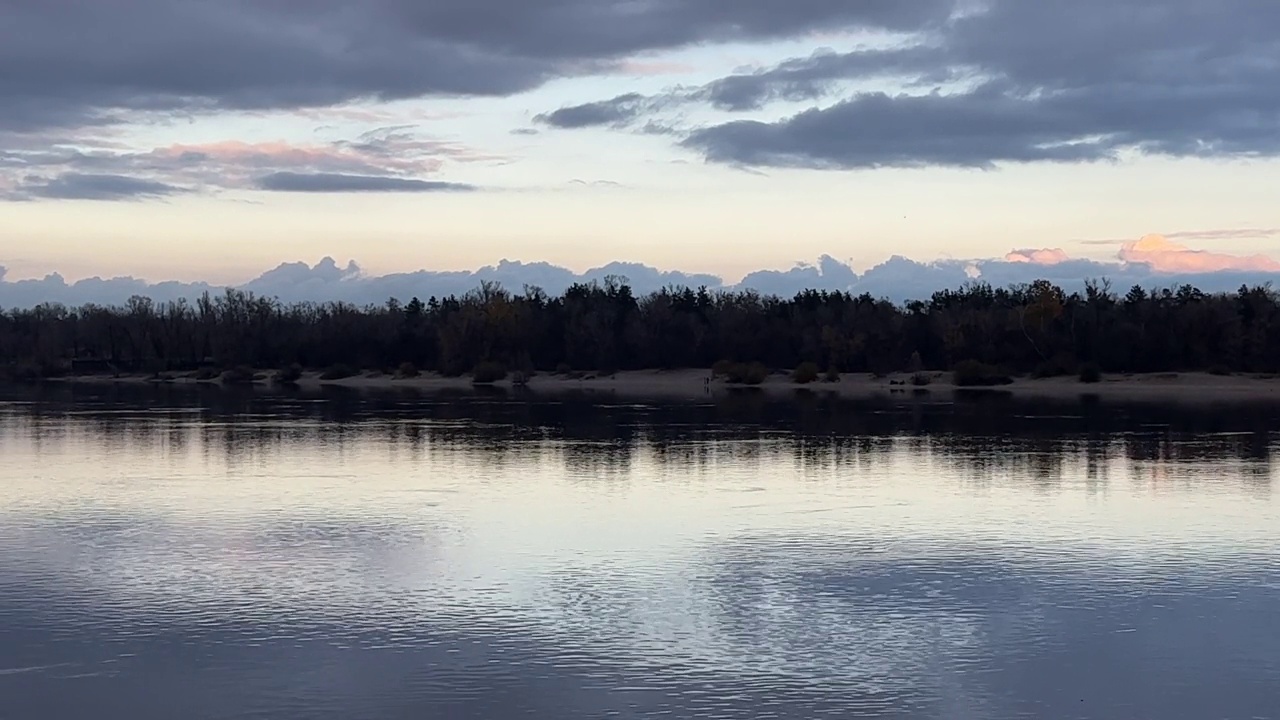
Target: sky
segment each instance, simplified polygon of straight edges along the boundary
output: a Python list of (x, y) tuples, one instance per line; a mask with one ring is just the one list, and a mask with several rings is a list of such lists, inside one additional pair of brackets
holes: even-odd
[(0, 303), (73, 298), (76, 281), (124, 277), (212, 286), (359, 277), (361, 281), (412, 276), (419, 291), (500, 269), (520, 282), (557, 269), (579, 278), (621, 262), (635, 274), (725, 286), (819, 278), (843, 288), (889, 266), (917, 280), (940, 268), (1041, 274), (1086, 271), (1157, 278), (1280, 274), (1280, 81), (1280, 2), (1253, 0), (539, 0), (0, 0)]

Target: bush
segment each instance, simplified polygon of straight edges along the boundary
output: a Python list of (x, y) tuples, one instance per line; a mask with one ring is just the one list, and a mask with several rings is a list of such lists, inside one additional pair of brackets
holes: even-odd
[(1093, 363), (1089, 363), (1082, 366), (1079, 375), (1080, 382), (1092, 384), (1100, 382), (1102, 378), (1102, 374), (1099, 366)]
[(148, 376), (153, 379), (158, 379), (162, 373), (167, 369), (166, 362), (153, 358), (147, 360), (142, 363), (142, 371)]
[(722, 359), (713, 364), (711, 370), (713, 378), (720, 377), (727, 377), (736, 364), (731, 361)]
[(198, 381), (211, 381), (217, 379), (222, 373), (218, 370), (212, 367), (202, 367), (197, 370), (194, 378)]
[(531, 378), (537, 374), (535, 366), (530, 355), (526, 352), (521, 352), (514, 360), (510, 369), (515, 373), (523, 374), (527, 378)]
[(70, 363), (60, 361), (42, 360), (39, 364), (40, 377), (48, 379), (53, 378), (63, 378), (70, 374), (71, 370)]
[(1232, 374), (1230, 369), (1224, 365), (1218, 364), (1209, 368), (1208, 372), (1213, 375), (1218, 376), (1227, 376)]
[(396, 372), (397, 377), (405, 379), (418, 377), (421, 374), (415, 364), (411, 362), (402, 362)]
[(1039, 379), (1066, 376), (1072, 374), (1072, 369), (1070, 361), (1065, 358), (1055, 358), (1053, 359), (1044, 361), (1038, 364), (1032, 372), (1032, 377)]
[(919, 387), (928, 386), (932, 381), (932, 376), (924, 372), (917, 372), (912, 375), (911, 380), (912, 385)]
[(346, 364), (339, 363), (330, 366), (323, 371), (320, 376), (320, 380), (339, 380), (353, 377), (359, 372)]
[(556, 365), (555, 374), (562, 375), (569, 375), (573, 370), (571, 366), (567, 363), (562, 362)]
[(736, 363), (730, 366), (724, 375), (729, 383), (739, 384), (756, 385), (762, 384), (768, 377), (770, 371), (761, 363), (755, 362), (750, 364)]
[(235, 385), (248, 385), (254, 382), (255, 376), (252, 368), (245, 366), (237, 366), (222, 373), (221, 379), (224, 384)]
[(841, 375), (839, 370), (835, 365), (831, 365), (825, 372), (824, 377), (824, 381), (830, 383), (841, 382)]
[(301, 365), (296, 362), (291, 365), (284, 367), (277, 371), (273, 378), (276, 383), (281, 384), (296, 384), (301, 378), (303, 374), (303, 369)]
[(494, 362), (482, 362), (473, 369), (473, 384), (491, 384), (503, 379), (507, 376), (507, 370), (502, 364)]
[(41, 367), (35, 363), (27, 362), (19, 362), (4, 366), (0, 366), (0, 376), (10, 381), (22, 383), (32, 383), (37, 382), (42, 379)]
[(817, 364), (810, 362), (804, 362), (794, 369), (792, 376), (793, 381), (800, 384), (807, 384), (816, 381), (819, 376), (819, 370)]
[(953, 371), (953, 381), (956, 386), (965, 387), (974, 387), (1006, 385), (1012, 383), (1012, 378), (998, 368), (990, 365), (973, 360), (967, 360), (956, 365)]

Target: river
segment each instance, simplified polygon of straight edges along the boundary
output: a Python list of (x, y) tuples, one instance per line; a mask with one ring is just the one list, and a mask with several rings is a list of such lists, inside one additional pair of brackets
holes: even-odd
[(810, 395), (784, 400), (745, 393), (700, 404), (664, 405), (579, 396), (303, 394), (105, 387), (0, 394), (0, 720), (215, 718), (777, 718), (1193, 720), (1280, 718), (1280, 505), (1273, 490), (1280, 415), (1265, 406), (1043, 405), (986, 395), (944, 404), (917, 397), (852, 403)]

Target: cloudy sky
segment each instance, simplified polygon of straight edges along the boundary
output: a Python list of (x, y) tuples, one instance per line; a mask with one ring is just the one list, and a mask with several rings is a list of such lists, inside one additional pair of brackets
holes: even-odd
[(981, 259), (1037, 268), (1092, 261), (1139, 263), (1158, 273), (1280, 272), (1280, 160), (1280, 3), (1264, 0), (235, 0), (0, 0), (0, 274), (7, 284), (56, 272), (68, 282), (94, 275), (242, 284), (283, 262), (308, 261), (309, 272), (338, 273), (353, 258), (367, 275), (474, 269), (506, 260), (549, 263), (580, 273), (618, 260), (713, 276), (732, 284), (762, 267), (791, 272), (797, 260), (864, 271), (898, 254), (922, 261)]

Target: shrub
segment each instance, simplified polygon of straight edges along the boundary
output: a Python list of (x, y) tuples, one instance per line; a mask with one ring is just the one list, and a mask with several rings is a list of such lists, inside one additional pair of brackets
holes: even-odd
[(415, 364), (411, 362), (404, 362), (400, 364), (396, 374), (397, 377), (406, 379), (418, 377), (421, 374)]
[(252, 369), (246, 366), (237, 366), (222, 373), (221, 379), (224, 384), (235, 385), (245, 385), (254, 383), (254, 373)]
[(71, 368), (69, 363), (59, 361), (43, 360), (39, 364), (39, 370), (41, 378), (60, 378), (65, 377), (70, 374)]
[(571, 366), (567, 363), (562, 362), (556, 365), (555, 374), (564, 375), (569, 375), (573, 370)]
[(205, 382), (214, 380), (220, 376), (221, 372), (215, 368), (206, 366), (198, 369), (195, 375), (195, 379), (198, 381), (205, 381)]
[(1082, 366), (1079, 375), (1080, 382), (1092, 384), (1100, 382), (1102, 378), (1102, 374), (1099, 366), (1093, 363), (1089, 363)]
[(1226, 366), (1221, 364), (1216, 364), (1209, 368), (1208, 372), (1213, 375), (1220, 376), (1227, 376), (1232, 374), (1230, 369)]
[(155, 379), (159, 378), (160, 374), (167, 369), (166, 365), (162, 360), (151, 358), (142, 362), (141, 367), (142, 371), (150, 378)]
[(530, 378), (536, 375), (536, 369), (531, 357), (527, 352), (521, 352), (515, 359), (510, 370), (523, 374), (526, 378)]
[(761, 363), (754, 362), (749, 364), (737, 363), (730, 366), (725, 375), (728, 382), (737, 384), (758, 385), (763, 383), (769, 375), (768, 369)]
[(1006, 385), (1012, 383), (1012, 378), (998, 368), (990, 365), (973, 360), (967, 360), (956, 365), (953, 371), (953, 381), (956, 386), (965, 387), (991, 386)]
[(502, 364), (494, 362), (482, 362), (473, 369), (473, 383), (478, 384), (491, 384), (503, 379), (507, 376), (507, 370)]
[(358, 374), (357, 370), (343, 363), (337, 363), (326, 368), (320, 375), (320, 380), (339, 380), (349, 378)]
[(1036, 366), (1032, 372), (1032, 377), (1039, 379), (1064, 376), (1072, 374), (1071, 362), (1065, 358), (1054, 358), (1054, 359), (1043, 361)]
[(736, 364), (731, 361), (722, 359), (713, 364), (711, 369), (713, 378), (720, 377), (727, 377)]
[(829, 383), (840, 382), (841, 380), (841, 375), (839, 369), (834, 365), (829, 366), (824, 375), (824, 381)]
[(912, 375), (911, 380), (912, 385), (919, 387), (930, 385), (932, 381), (932, 376), (924, 372), (917, 372)]
[(922, 359), (918, 351), (913, 351), (908, 362), (908, 371), (914, 375), (918, 375), (922, 372), (924, 368)]
[(301, 365), (296, 362), (291, 365), (284, 367), (277, 371), (273, 378), (276, 383), (283, 384), (295, 384), (300, 380), (303, 374), (303, 369)]
[(34, 363), (28, 362), (19, 362), (4, 366), (0, 366), (0, 376), (14, 382), (25, 383), (33, 383), (41, 380), (42, 375), (40, 366)]
[(810, 362), (802, 362), (792, 373), (792, 378), (794, 382), (801, 384), (807, 384), (816, 381), (819, 376), (819, 370), (817, 364)]

